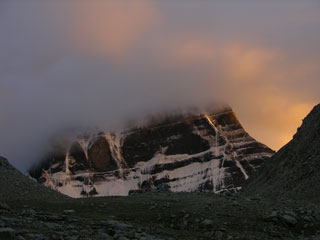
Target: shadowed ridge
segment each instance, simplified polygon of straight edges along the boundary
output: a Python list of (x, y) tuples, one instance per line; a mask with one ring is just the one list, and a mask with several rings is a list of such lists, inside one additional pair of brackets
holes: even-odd
[(10, 164), (6, 158), (0, 157), (0, 200), (8, 201), (31, 200), (51, 200), (64, 199), (68, 198), (68, 197), (49, 189), (30, 179), (21, 173)]
[(276, 199), (280, 198), (303, 199), (309, 200), (319, 204), (320, 194), (320, 116), (320, 105), (316, 105), (313, 109), (303, 121), (302, 126), (297, 131), (292, 140), (275, 154), (267, 163), (249, 179), (248, 184), (244, 189), (244, 194), (255, 195)]

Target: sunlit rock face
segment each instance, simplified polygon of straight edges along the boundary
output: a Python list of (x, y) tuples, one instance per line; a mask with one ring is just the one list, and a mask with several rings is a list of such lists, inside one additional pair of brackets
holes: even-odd
[(238, 191), (243, 186), (250, 175), (256, 171), (274, 152), (248, 135), (239, 122), (232, 109), (228, 108), (210, 113), (189, 114), (144, 127), (136, 128), (118, 135), (101, 132), (88, 134), (78, 137), (70, 146), (66, 146), (64, 153), (54, 151), (38, 166), (29, 172), (43, 184), (72, 197), (127, 195), (130, 190), (150, 190), (164, 185), (174, 192), (209, 191), (217, 192)]

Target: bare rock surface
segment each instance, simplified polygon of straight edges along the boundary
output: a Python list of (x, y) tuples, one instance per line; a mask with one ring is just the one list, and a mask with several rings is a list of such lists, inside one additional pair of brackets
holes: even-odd
[(25, 201), (25, 206), (18, 202), (10, 202), (9, 210), (0, 210), (0, 239), (20, 239), (31, 240), (35, 239), (50, 240), (55, 239), (59, 240), (88, 239), (94, 240), (99, 239), (131, 239), (148, 240), (152, 239), (167, 240), (174, 240), (183, 239), (187, 240), (232, 239), (318, 239), (320, 235), (320, 210), (315, 206), (303, 203), (282, 201), (274, 202), (249, 198), (238, 195), (227, 196), (210, 193), (145, 193), (141, 194), (135, 194), (128, 197), (111, 197), (76, 199), (70, 199), (62, 201), (50, 202), (37, 200)]
[(49, 153), (40, 164), (30, 169), (30, 174), (42, 184), (72, 197), (111, 196), (126, 196), (132, 191), (149, 191), (156, 188), (168, 188), (173, 192), (184, 192), (211, 191), (217, 193), (239, 191), (251, 175), (266, 161), (275, 153), (263, 144), (258, 142), (247, 133), (230, 107), (221, 110), (207, 113), (203, 112), (175, 115), (165, 118), (157, 117), (153, 119), (163, 119), (140, 127), (136, 127), (117, 134), (111, 134), (104, 132), (90, 132), (78, 135), (70, 144), (65, 144), (64, 149), (61, 149), (62, 138), (57, 137), (57, 148), (53, 148), (53, 152)]

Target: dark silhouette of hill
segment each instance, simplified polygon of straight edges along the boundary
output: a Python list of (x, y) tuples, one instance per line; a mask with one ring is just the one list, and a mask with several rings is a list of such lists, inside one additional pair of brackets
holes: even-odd
[(13, 201), (37, 199), (40, 200), (55, 200), (67, 198), (67, 197), (46, 187), (45, 187), (24, 175), (17, 170), (4, 158), (0, 156), (0, 201)]
[(316, 105), (313, 109), (303, 121), (302, 126), (297, 131), (292, 140), (275, 154), (256, 174), (252, 176), (244, 190), (245, 194), (254, 194), (274, 199), (287, 198), (298, 200), (307, 200), (319, 204), (320, 194), (320, 110), (320, 105)]

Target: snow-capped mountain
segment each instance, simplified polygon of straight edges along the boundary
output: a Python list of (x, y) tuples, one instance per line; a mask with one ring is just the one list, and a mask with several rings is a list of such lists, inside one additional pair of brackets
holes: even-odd
[(241, 125), (232, 109), (229, 108), (213, 112), (197, 114), (187, 114), (145, 127), (136, 128), (117, 135), (103, 132), (86, 134), (77, 137), (72, 144), (55, 149), (40, 165), (30, 171), (31, 176), (35, 177), (40, 182), (49, 187), (72, 197), (124, 195), (128, 195), (129, 191), (138, 190), (150, 190), (154, 188), (168, 188), (173, 192), (210, 190), (214, 192), (237, 191), (242, 187), (250, 175), (268, 159), (274, 152), (248, 135)]

